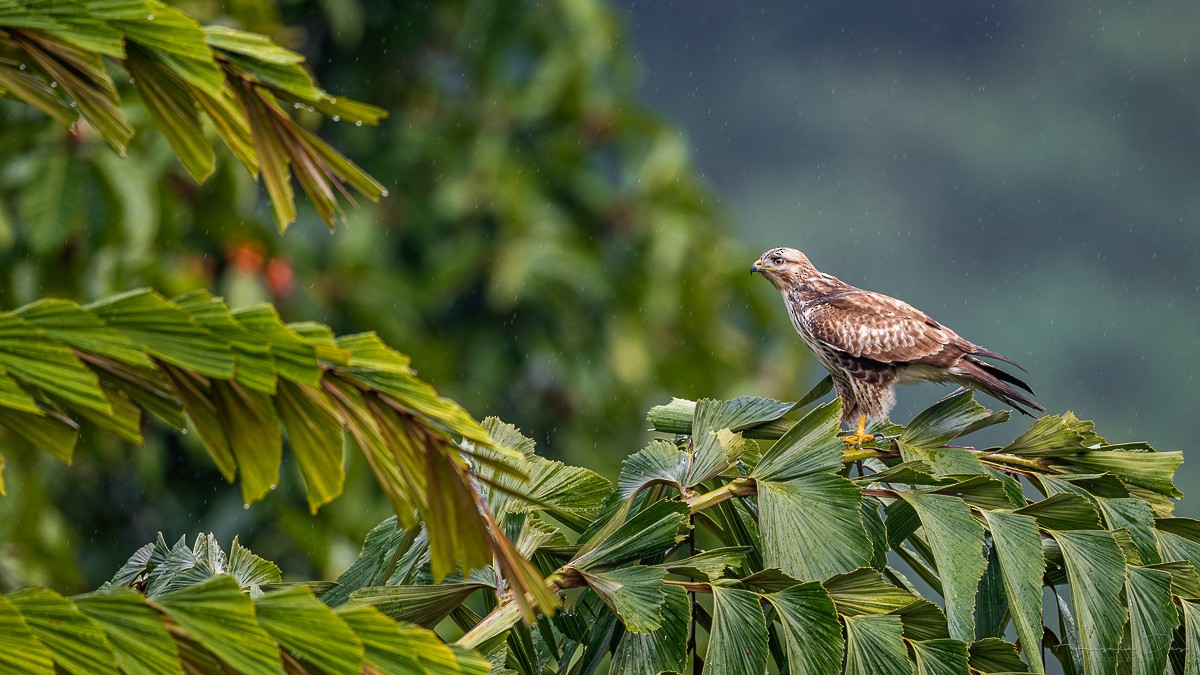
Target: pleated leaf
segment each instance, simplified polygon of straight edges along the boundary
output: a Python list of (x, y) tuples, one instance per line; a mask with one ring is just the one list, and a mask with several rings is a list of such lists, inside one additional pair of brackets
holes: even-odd
[(156, 600), (157, 604), (206, 648), (239, 671), (252, 674), (278, 673), (282, 667), (276, 644), (256, 620), (253, 602), (240, 589), (232, 577), (221, 575), (200, 583), (161, 595)]
[(587, 569), (624, 562), (659, 553), (670, 548), (682, 538), (682, 533), (686, 529), (689, 510), (685, 503), (674, 501), (659, 501), (635, 515), (610, 534), (591, 545), (572, 563), (578, 568)]
[(846, 641), (845, 675), (910, 675), (913, 671), (902, 636), (902, 624), (899, 617), (884, 615), (845, 617)]
[(907, 425), (898, 440), (910, 446), (921, 448), (938, 447), (972, 429), (972, 425), (989, 417), (990, 413), (982, 406), (975, 401), (971, 390), (965, 390), (940, 401), (923, 411)]
[(395, 620), (413, 623), (430, 628), (434, 627), (477, 590), (488, 586), (481, 583), (449, 583), (429, 586), (383, 586), (363, 588), (350, 593), (348, 605), (369, 605)]
[(8, 598), (0, 595), (0, 642), (5, 648), (0, 650), (0, 671), (41, 674), (51, 675), (54, 671), (54, 664), (51, 657), (51, 653), (35, 636), (17, 608)]
[(903, 497), (918, 513), (932, 552), (941, 579), (951, 637), (968, 643), (975, 638), (975, 599), (978, 586), (987, 566), (983, 551), (983, 529), (972, 516), (969, 507), (961, 499), (944, 495), (904, 493)]
[(1116, 672), (1116, 652), (1127, 616), (1127, 612), (1120, 599), (1125, 577), (1125, 560), (1111, 533), (1104, 531), (1077, 530), (1066, 532), (1051, 532), (1062, 551), (1070, 583), (1071, 598), (1078, 624), (1079, 636), (1085, 670), (1090, 674), (1102, 675)]
[(1042, 587), (1045, 564), (1040, 536), (1036, 521), (1030, 516), (986, 510), (982, 512), (992, 536), (993, 544), (998, 561), (1009, 610), (1026, 659), (1034, 673), (1044, 672), (1040, 650), (1043, 620)]
[(687, 592), (679, 586), (665, 585), (661, 589), (666, 598), (661, 607), (662, 619), (660, 627), (648, 633), (627, 632), (622, 635), (612, 658), (611, 672), (632, 675), (657, 675), (663, 672), (683, 672), (687, 658), (687, 643), (691, 618), (691, 607)]
[(161, 673), (180, 673), (179, 656), (175, 643), (168, 633), (159, 614), (150, 607), (139, 593), (128, 589), (115, 588), (107, 591), (71, 598), (75, 605), (103, 629), (112, 648), (118, 664), (122, 670), (130, 675), (153, 675)]
[(603, 572), (585, 571), (580, 572), (588, 585), (618, 616), (629, 632), (636, 633), (647, 633), (660, 629), (663, 620), (662, 609), (667, 597), (662, 582), (667, 570), (647, 566), (633, 565)]
[(840, 398), (814, 409), (787, 431), (761, 458), (751, 475), (761, 481), (783, 481), (816, 473), (841, 471), (842, 465), (842, 451), (843, 445), (837, 435), (840, 427), (841, 405)]
[(952, 638), (911, 642), (916, 664), (916, 675), (959, 675), (969, 671), (967, 643)]
[(383, 673), (402, 675), (458, 675), (462, 673), (456, 653), (432, 632), (409, 625), (396, 623), (370, 606), (351, 606), (337, 610), (337, 614), (354, 632), (362, 642), (367, 662)]
[(66, 671), (80, 675), (95, 673), (117, 673), (117, 662), (105, 634), (99, 626), (70, 602), (51, 590), (33, 587), (21, 590), (9, 595), (8, 599), (24, 617), (26, 624), (39, 641), (45, 646), (58, 666)]
[(866, 614), (883, 614), (892, 612), (908, 606), (919, 598), (912, 592), (887, 582), (878, 570), (870, 569), (860, 569), (828, 579), (822, 584), (834, 601), (839, 613), (848, 616), (858, 616)]
[(764, 562), (767, 567), (776, 567), (797, 579), (822, 581), (834, 575), (872, 565), (873, 548), (862, 523), (860, 512), (862, 493), (852, 482), (839, 476), (821, 473), (804, 476), (783, 482), (758, 480), (759, 523)]
[(713, 672), (731, 675), (764, 675), (767, 669), (768, 647), (767, 627), (759, 595), (752, 592), (715, 586), (712, 590), (713, 604), (712, 626), (705, 660), (706, 668)]
[(836, 671), (841, 665), (844, 642), (834, 603), (826, 590), (816, 583), (806, 583), (763, 596), (774, 608), (782, 629), (783, 640), (791, 673), (798, 675), (819, 675)]
[(1161, 675), (1166, 668), (1169, 649), (1172, 643), (1174, 630), (1178, 623), (1178, 618), (1171, 594), (1171, 575), (1166, 572), (1139, 567), (1130, 566), (1126, 568), (1125, 591), (1129, 612), (1129, 637), (1128, 650), (1131, 655), (1132, 675)]
[(297, 586), (263, 595), (255, 604), (256, 615), (259, 622), (280, 645), (305, 662), (330, 673), (342, 673), (353, 675), (360, 673), (364, 655), (362, 642), (342, 618), (326, 605), (314, 597), (307, 587)]

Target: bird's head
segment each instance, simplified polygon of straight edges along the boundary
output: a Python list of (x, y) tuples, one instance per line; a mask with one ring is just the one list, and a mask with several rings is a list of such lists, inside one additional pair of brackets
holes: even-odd
[(798, 250), (785, 247), (778, 247), (765, 252), (752, 264), (750, 269), (751, 273), (760, 273), (778, 288), (783, 289), (804, 283), (807, 278), (817, 272), (805, 255)]

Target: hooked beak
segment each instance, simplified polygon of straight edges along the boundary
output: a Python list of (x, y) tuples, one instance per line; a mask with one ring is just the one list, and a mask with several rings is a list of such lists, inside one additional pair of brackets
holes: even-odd
[(758, 259), (751, 265), (750, 270), (750, 274), (756, 273), (760, 273), (764, 271), (764, 264), (762, 260)]

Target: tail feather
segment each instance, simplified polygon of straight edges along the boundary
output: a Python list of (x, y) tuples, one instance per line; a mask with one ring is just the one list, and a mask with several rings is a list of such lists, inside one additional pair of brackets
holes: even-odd
[(1044, 413), (1044, 408), (1012, 385), (1033, 394), (1031, 387), (1022, 380), (994, 365), (968, 355), (961, 360), (956, 368), (964, 384), (977, 388), (1008, 405), (1012, 406), (1025, 415), (1033, 416), (1025, 407)]
[[(1028, 373), (1028, 371), (1019, 363), (1005, 356), (987, 349), (980, 347), (976, 345), (974, 353), (976, 355), (999, 360), (1007, 363), (1017, 368), (1023, 372)], [(1028, 390), (1028, 387), (1022, 386)]]

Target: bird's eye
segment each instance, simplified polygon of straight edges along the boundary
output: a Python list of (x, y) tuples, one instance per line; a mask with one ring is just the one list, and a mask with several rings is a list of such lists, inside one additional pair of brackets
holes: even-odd
[(784, 258), (776, 256), (772, 259), (772, 263), (776, 266), (782, 266), (784, 262)]

